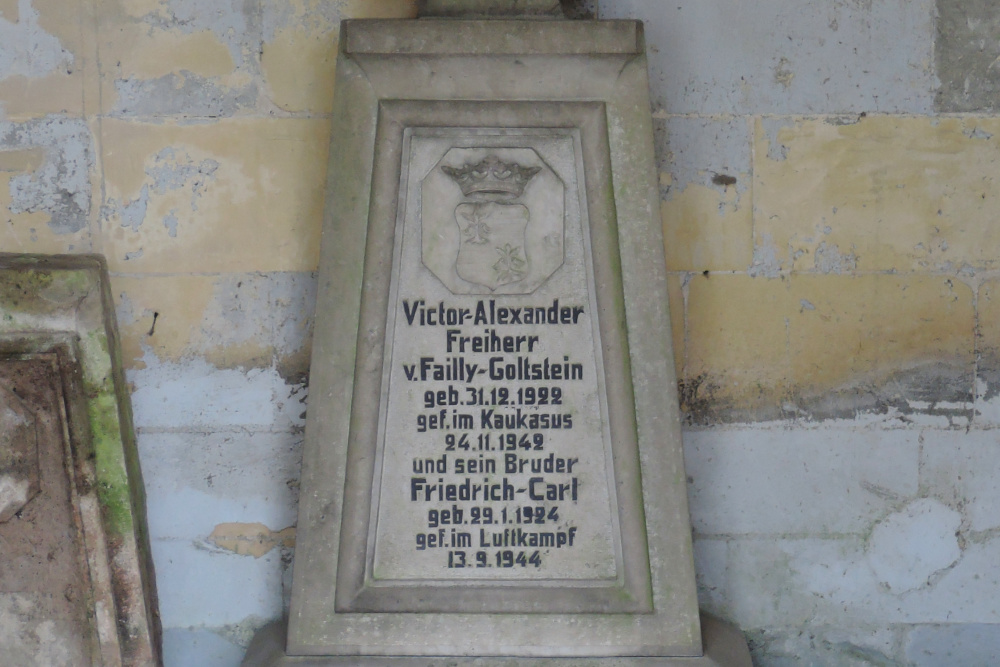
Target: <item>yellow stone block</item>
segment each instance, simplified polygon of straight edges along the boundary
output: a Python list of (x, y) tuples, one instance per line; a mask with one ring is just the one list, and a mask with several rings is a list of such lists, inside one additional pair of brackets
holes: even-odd
[(3, 48), (13, 50), (15, 57), (12, 70), (0, 72), (0, 116), (10, 120), (35, 118), (51, 114), (61, 114), (77, 117), (96, 112), (96, 107), (88, 109), (85, 100), (97, 98), (96, 75), (95, 25), (86, 3), (67, 3), (60, 0), (33, 0), (29, 3), (6, 2), (0, 9), (0, 19), (15, 24), (9, 29), (12, 39)]
[[(974, 329), (975, 317), (972, 292), (969, 286), (954, 279), (942, 276), (874, 274), (858, 276), (797, 275), (791, 279), (789, 292), (794, 310), (788, 316), (792, 376), (799, 390), (809, 395), (819, 395), (830, 390), (850, 386), (882, 387), (890, 376), (911, 376), (916, 385), (931, 386), (936, 380), (928, 373), (957, 378), (964, 374), (970, 391), (974, 352)], [(902, 385), (915, 386), (908, 379), (899, 386), (904, 399), (908, 390)]]
[(327, 30), (300, 27), (283, 29), (276, 32), (274, 39), (264, 44), (261, 56), (261, 65), (270, 101), (283, 110), (291, 112), (308, 112), (329, 114), (332, 109), (335, 69), (338, 47), (337, 26), (333, 25)]
[(189, 6), (174, 7), (158, 0), (96, 0), (101, 64), (100, 90), (103, 113), (145, 116), (172, 115), (210, 116), (231, 115), (256, 104), (254, 59), (259, 48), (259, 32), (237, 6), (224, 3), (199, 9)]
[(978, 332), (979, 348), (982, 354), (982, 358), (979, 368), (980, 372), (986, 372), (994, 376), (1000, 369), (1000, 279), (995, 278), (983, 281), (979, 291), (977, 304), (978, 316)]
[(102, 241), (112, 272), (147, 273), (313, 271), (317, 265), (329, 138), (328, 119), (255, 119), (243, 118), (203, 124), (155, 124), (106, 119), (102, 126), (102, 146), (106, 189), (105, 216), (102, 222)]
[(19, 17), (19, 0), (0, 0), (0, 17), (12, 23), (17, 22)]
[(212, 31), (204, 30), (188, 34), (175, 30), (151, 30), (149, 26), (134, 22), (125, 22), (116, 30), (111, 31), (107, 25), (101, 35), (105, 40), (102, 49), (102, 60), (107, 64), (104, 69), (107, 73), (105, 94), (114, 94), (113, 79), (131, 78), (149, 79), (184, 70), (206, 77), (221, 77), (231, 74), (236, 67), (229, 49)]
[[(261, 55), (261, 64), (269, 100), (282, 110), (292, 112), (331, 113), (338, 46), (339, 24), (335, 17), (318, 11), (315, 2), (300, 1), (288, 3), (291, 16), (284, 25), (275, 30), (273, 38), (265, 40)], [(341, 4), (340, 13), (345, 18), (413, 18), (416, 13), (416, 0), (351, 0)]]
[(762, 406), (778, 404), (792, 382), (788, 345), (788, 322), (795, 305), (786, 280), (773, 280), (737, 274), (695, 274), (688, 283), (685, 387), (688, 392), (685, 408), (709, 413), (715, 410), (753, 410)]
[[(238, 332), (224, 318), (233, 314), (217, 302), (226, 295), (219, 292), (232, 282), (230, 276), (179, 275), (173, 276), (127, 276), (111, 274), (111, 286), (117, 310), (124, 366), (131, 369), (144, 367), (143, 357), (149, 350), (160, 360), (178, 361), (186, 357), (197, 356), (220, 368), (267, 366), (271, 364), (273, 353), (268, 330), (250, 327)], [(257, 307), (266, 309), (267, 297), (257, 300)], [(262, 312), (260, 321), (267, 319)]]
[(685, 276), (681, 274), (669, 274), (667, 278), (668, 301), (671, 325), (672, 345), (674, 357), (676, 378), (684, 378), (685, 348), (685, 315), (684, 292), (682, 285)]
[(22, 253), (61, 253), (86, 252), (90, 250), (90, 234), (87, 228), (73, 234), (54, 234), (47, 225), (50, 215), (43, 212), (11, 214), (8, 208), (10, 201), (7, 175), (0, 171), (0, 246), (3, 252)]
[(974, 313), (972, 290), (965, 284), (945, 276), (873, 274), (859, 276), (795, 275), (778, 280), (732, 275), (693, 276), (689, 285), (687, 309), (687, 361), (685, 383), (689, 391), (686, 408), (698, 412), (699, 421), (725, 420), (725, 413), (737, 414), (739, 419), (754, 418), (753, 413), (788, 417), (788, 405), (801, 403), (808, 411), (809, 400), (846, 389), (858, 392), (876, 392), (880, 397), (914, 399), (941, 392), (939, 384), (946, 383), (951, 394), (972, 388)]
[[(682, 190), (673, 194), (670, 200), (661, 201), (661, 219), (663, 227), (667, 268), (673, 271), (744, 271), (752, 262), (753, 250), (753, 220), (749, 194), (739, 195), (734, 187), (727, 187), (723, 192), (703, 185), (690, 184)], [(749, 174), (740, 174), (738, 178), (750, 180)]]
[(1000, 118), (920, 118), (877, 115), (842, 125), (830, 119), (790, 119), (784, 127), (770, 119), (756, 121), (754, 174), (755, 230), (759, 237), (770, 234), (784, 269), (830, 273), (879, 270), (958, 270), (964, 267), (1000, 268), (1000, 227), (995, 223), (1000, 197)]
[(151, 276), (141, 277), (112, 275), (110, 281), (118, 319), (124, 367), (131, 369), (144, 367), (142, 358), (148, 348), (160, 359), (177, 360), (192, 352), (192, 345), (197, 337), (199, 327), (211, 296), (215, 278), (210, 276), (173, 276), (163, 277)]
[[(90, 252), (95, 251), (91, 231), (99, 208), (98, 197), (93, 194), (100, 192), (100, 172), (88, 160), (84, 146), (90, 139), (80, 120), (67, 121), (71, 127), (68, 131), (60, 118), (14, 120), (13, 126), (20, 130), (17, 143), (0, 148), (0, 248), (3, 252), (56, 254)], [(90, 201), (89, 218), (82, 221), (75, 210), (68, 216), (73, 221), (72, 225), (54, 225), (63, 232), (79, 223), (83, 225), (77, 232), (57, 233), (50, 224), (53, 218), (50, 208), (64, 204), (62, 197), (70, 197), (75, 205), (83, 206)], [(37, 189), (30, 185), (28, 189), (34, 193), (15, 205), (11, 180), (25, 177), (42, 182)], [(59, 155), (62, 150), (69, 151), (71, 158), (68, 163), (59, 161), (67, 155)], [(80, 179), (65, 173), (80, 168)], [(88, 131), (93, 133), (96, 121), (90, 121)], [(56, 178), (46, 177), (50, 170), (57, 172)], [(83, 180), (89, 178), (89, 197)], [(70, 136), (60, 135), (65, 130)]]

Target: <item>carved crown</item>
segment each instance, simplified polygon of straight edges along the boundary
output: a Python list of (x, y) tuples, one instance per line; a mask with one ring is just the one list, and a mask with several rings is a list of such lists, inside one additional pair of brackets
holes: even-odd
[(490, 155), (478, 163), (467, 163), (459, 168), (442, 166), (442, 171), (456, 181), (464, 195), (472, 197), (478, 196), (489, 199), (513, 199), (520, 196), (529, 180), (540, 171), (540, 167), (525, 167), (513, 162), (507, 163), (502, 161), (495, 155)]

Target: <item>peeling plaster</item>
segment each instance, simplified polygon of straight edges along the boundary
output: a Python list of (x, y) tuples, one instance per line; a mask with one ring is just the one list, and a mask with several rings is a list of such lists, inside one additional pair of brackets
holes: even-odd
[(154, 157), (152, 166), (146, 167), (145, 173), (153, 179), (155, 193), (160, 194), (190, 187), (191, 191), (191, 211), (197, 211), (197, 200), (204, 194), (208, 183), (215, 180), (215, 173), (220, 165), (217, 161), (209, 158), (196, 163), (188, 153), (168, 147), (158, 152)]
[(966, 137), (973, 139), (977, 139), (988, 140), (992, 138), (993, 134), (988, 132), (977, 126), (970, 130), (964, 130), (963, 133)]
[(788, 147), (780, 142), (779, 135), (781, 129), (787, 127), (793, 127), (795, 124), (792, 119), (784, 118), (772, 118), (762, 118), (760, 122), (768, 141), (768, 146), (767, 157), (772, 160), (779, 161), (787, 159)]
[(274, 345), (274, 354), (281, 359), (303, 352), (311, 339), (317, 284), (313, 274), (279, 272), (263, 274), (240, 274), (223, 276), (215, 283), (212, 299), (204, 314), (197, 349), (200, 353), (224, 347), (254, 342)]
[(116, 318), (119, 325), (127, 327), (133, 325), (137, 320), (134, 305), (126, 292), (119, 293), (119, 304), (116, 310)]
[(739, 196), (747, 192), (750, 171), (750, 133), (745, 119), (716, 120), (703, 118), (673, 117), (665, 119), (654, 119), (654, 139), (656, 143), (659, 170), (670, 175), (669, 183), (661, 193), (661, 198), (669, 200), (692, 184), (713, 188), (723, 193), (730, 187), (734, 187), (737, 194), (732, 206), (735, 210), (739, 205)]
[[(169, 147), (161, 150), (154, 156), (151, 164), (144, 169), (148, 181), (143, 184), (136, 198), (121, 201), (111, 198), (101, 213), (105, 219), (118, 218), (120, 226), (137, 233), (145, 220), (152, 194), (160, 195), (179, 190), (190, 190), (190, 212), (198, 211), (198, 202), (215, 179), (220, 163), (210, 157), (197, 162), (185, 151)], [(167, 228), (169, 237), (176, 237), (178, 232), (177, 208), (170, 210), (161, 223)]]
[(163, 634), (163, 655), (164, 665), (170, 666), (185, 667), (196, 665), (233, 666), (239, 665), (246, 651), (245, 647), (237, 646), (210, 629), (199, 627), (182, 627), (180, 628), (165, 628)]
[(55, 116), (49, 116), (22, 122), (0, 122), (0, 151), (19, 151), (41, 147), (44, 151), (44, 158), (40, 166), (33, 171), (16, 175), (10, 181), (11, 203), (8, 210), (13, 214), (43, 212), (50, 215), (49, 228), (57, 234), (69, 234), (79, 232), (86, 227), (91, 207), (91, 171), (94, 166), (93, 138), (85, 120)]
[(213, 118), (231, 116), (241, 110), (254, 108), (258, 98), (258, 89), (256, 83), (250, 83), (238, 88), (227, 88), (212, 80), (186, 70), (182, 70), (178, 73), (170, 73), (154, 79), (121, 79), (114, 82), (119, 100), (110, 115), (120, 116), (127, 115), (148, 116), (167, 115), (187, 117), (208, 117)]
[(143, 16), (141, 20), (156, 29), (163, 30), (178, 30), (185, 34), (189, 34), (209, 30), (222, 42), (228, 46), (234, 62), (238, 67), (248, 61), (256, 58), (255, 48), (256, 40), (246, 38), (249, 34), (258, 31), (259, 3), (254, 0), (219, 0), (208, 7), (200, 0), (168, 0), (160, 5), (158, 11)]
[(300, 384), (288, 384), (274, 368), (242, 370), (218, 368), (201, 359), (193, 359), (181, 362), (160, 361), (148, 348), (142, 359), (144, 368), (127, 371), (127, 379), (135, 387), (132, 397), (135, 425), (140, 428), (202, 428), (211, 426), (271, 428), (301, 428), (304, 424), (305, 387)]
[(814, 256), (814, 263), (815, 269), (821, 273), (839, 275), (845, 272), (852, 272), (856, 270), (857, 266), (857, 258), (854, 253), (841, 253), (837, 244), (827, 245), (826, 241), (822, 241), (816, 249)]
[(19, 75), (31, 78), (42, 77), (64, 67), (69, 68), (74, 62), (74, 55), (62, 48), (58, 38), (44, 31), (38, 24), (39, 13), (32, 5), (31, 0), (18, 0), (18, 21), (12, 22), (0, 16), (0, 80)]
[(149, 201), (149, 186), (145, 184), (141, 188), (139, 196), (135, 199), (126, 201), (119, 207), (118, 215), (119, 214), (122, 227), (129, 227), (133, 232), (137, 232), (144, 221)]
[(295, 544), (296, 528), (292, 526), (274, 532), (261, 523), (241, 523), (235, 522), (218, 524), (209, 536), (207, 540), (217, 548), (240, 555), (260, 558), (277, 547), (293, 548)]
[(748, 274), (752, 277), (779, 278), (782, 267), (782, 262), (778, 257), (779, 251), (770, 233), (763, 233), (759, 243), (755, 243), (754, 247), (752, 263), (748, 270)]
[(114, 81), (118, 99), (109, 114), (113, 116), (176, 116), (184, 118), (212, 118), (232, 116), (242, 110), (256, 108), (259, 98), (261, 35), (261, 10), (259, 0), (221, 0), (208, 7), (198, 0), (166, 0), (157, 4), (155, 10), (133, 19), (148, 28), (150, 32), (171, 32), (190, 35), (211, 33), (229, 52), (237, 74), (233, 81), (211, 78), (183, 69), (150, 79), (137, 77), (121, 78)]
[[(788, 0), (678, 0), (668, 3), (658, 0), (610, 0), (600, 3), (601, 18), (636, 18), (644, 20), (653, 105), (675, 114), (775, 114), (854, 113), (873, 110), (923, 114), (932, 110), (934, 86), (934, 0), (851, 0), (795, 2)], [(938, 0), (938, 5), (950, 4), (959, 15), (964, 2)], [(993, 0), (974, 0), (984, 8), (993, 7)]]
[[(892, 370), (886, 369), (835, 387), (790, 388), (759, 382), (751, 396), (731, 393), (732, 381), (729, 377), (705, 373), (678, 382), (684, 421), (689, 426), (712, 426), (737, 423), (749, 427), (776, 419), (793, 417), (798, 420), (796, 427), (836, 423), (843, 419), (862, 420), (895, 427), (926, 426), (946, 430), (967, 429), (975, 414), (978, 423), (1000, 415), (1000, 397), (991, 403), (980, 396), (974, 406), (971, 389), (972, 371), (966, 361), (959, 359), (950, 362), (936, 361), (913, 364), (906, 368)], [(824, 313), (808, 300), (799, 301), (799, 314), (812, 311), (822, 317)]]
[(348, 4), (348, 0), (335, 0), (320, 2), (313, 0), (305, 2), (304, 12), (296, 13), (292, 4), (278, 0), (268, 0), (263, 3), (263, 42), (268, 43), (273, 41), (281, 29), (295, 27), (306, 29), (311, 33), (327, 34), (336, 32), (339, 28), (340, 21), (349, 17), (344, 14)]

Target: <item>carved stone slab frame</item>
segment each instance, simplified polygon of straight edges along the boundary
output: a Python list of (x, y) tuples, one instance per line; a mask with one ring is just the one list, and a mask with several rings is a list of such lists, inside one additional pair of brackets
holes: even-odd
[[(380, 105), (374, 169), (403, 175), (394, 179), (406, 182), (405, 154), (412, 134), (449, 136), (476, 144), (504, 138), (515, 144), (530, 144), (533, 136), (546, 137), (561, 133), (573, 141), (579, 166), (592, 165), (587, 183), (571, 194), (585, 199), (583, 208), (602, 224), (587, 225), (590, 235), (586, 240), (593, 262), (596, 310), (601, 313), (599, 338), (604, 354), (604, 380), (612, 459), (613, 489), (633, 489), (640, 478), (630, 372), (624, 330), (616, 324), (624, 319), (621, 285), (615, 269), (620, 262), (613, 213), (599, 195), (611, 189), (604, 110), (600, 103), (511, 103), (388, 101)], [(619, 514), (612, 519), (620, 575), (614, 580), (551, 580), (521, 584), (516, 582), (464, 583), (449, 581), (379, 584), (371, 580), (370, 545), (372, 533), (370, 505), (378, 458), (379, 431), (373, 427), (386, 403), (382, 373), (355, 375), (351, 421), (364, 426), (349, 433), (347, 473), (336, 590), (337, 612), (479, 612), (486, 606), (493, 612), (554, 613), (648, 613), (652, 611), (650, 576), (642, 506), (634, 502), (616, 503)], [(391, 253), (400, 230), (401, 197), (376, 197), (388, 207), (372, 213), (368, 230), (365, 284), (370, 297), (363, 301), (361, 328), (379, 342), (360, 349), (358, 364), (377, 365), (389, 355), (386, 313), (391, 310), (394, 271), (381, 270), (381, 255)], [(543, 124), (527, 130), (515, 124), (530, 113)], [(435, 129), (429, 125), (448, 117), (453, 127)]]
[[(37, 495), (24, 507), (24, 523), (16, 526), (17, 517), (0, 526), (0, 567), (31, 569), (16, 538), (26, 537), (38, 545), (52, 544), (46, 575), (6, 591), (0, 580), (0, 599), (21, 600), (23, 613), (5, 617), (9, 629), (45, 622), (47, 610), (56, 606), (39, 603), (51, 597), (52, 582), (62, 582), (67, 569), (74, 571), (64, 596), (79, 609), (82, 619), (69, 634), (47, 639), (65, 647), (73, 664), (113, 667), (154, 667), (161, 664), (159, 619), (145, 514), (145, 498), (132, 424), (131, 407), (122, 369), (113, 302), (104, 258), (92, 255), (68, 256), (0, 254), (0, 383), (8, 396), (28, 387), (25, 403), (46, 404), (36, 412), (38, 422), (52, 425), (37, 430), (39, 459), (48, 462), (50, 472)], [(71, 520), (64, 524), (47, 516), (29, 516), (39, 505), (50, 510), (64, 502)], [(23, 659), (17, 646), (0, 646), (0, 661), (13, 652), (15, 662)], [(61, 612), (49, 627), (65, 626), (66, 614)], [(69, 552), (78, 552), (77, 566), (69, 568)], [(32, 529), (51, 531), (32, 534)]]
[[(569, 659), (569, 664), (672, 664), (663, 658), (704, 655), (696, 595), (669, 319), (642, 28), (638, 22), (375, 20), (342, 23), (317, 312), (291, 612), (285, 651), (268, 663), (252, 646), (246, 665), (428, 665), (476, 658), (478, 664), (531, 664), (553, 658)], [(478, 131), (569, 132), (576, 138), (585, 193), (613, 451), (613, 474), (622, 569), (611, 585), (492, 584), (463, 586), (433, 581), (379, 586), (366, 576), (383, 357), (406, 138), (436, 128), (449, 132)]]

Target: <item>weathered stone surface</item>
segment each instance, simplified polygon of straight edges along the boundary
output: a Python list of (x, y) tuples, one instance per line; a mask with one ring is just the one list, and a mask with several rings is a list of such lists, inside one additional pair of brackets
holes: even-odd
[[(905, 430), (845, 433), (833, 430), (813, 430), (800, 433), (794, 442), (780, 442), (781, 427), (742, 431), (707, 430), (685, 433), (685, 460), (693, 509), (692, 522), (698, 535), (780, 535), (784, 533), (836, 534), (865, 532), (872, 523), (894, 509), (901, 498), (911, 497), (918, 491), (918, 434)], [(797, 470), (794, 476), (777, 471)]]
[(917, 667), (950, 667), (954, 665), (993, 665), (1000, 662), (1000, 624), (969, 623), (916, 626), (908, 634), (905, 644), (905, 657), (908, 664)]
[(969, 112), (996, 113), (1000, 108), (1000, 71), (997, 67), (1000, 50), (997, 39), (1000, 34), (1000, 21), (994, 4), (989, 0), (936, 0), (935, 5), (937, 17), (934, 52), (937, 78), (941, 81), (934, 100), (936, 110), (943, 112)]
[[(900, 4), (885, 1), (832, 3), (820, 0), (792, 3), (782, 0), (762, 0), (751, 4), (735, 0), (684, 0), (665, 3), (661, 0), (609, 0), (600, 3), (601, 18), (634, 18), (646, 22), (654, 105), (673, 114), (792, 114), (881, 112), (898, 113), (927, 113), (933, 108), (934, 73), (934, 0), (917, 0)], [(950, 4), (960, 11), (963, 1)], [(989, 6), (989, 0), (979, 0), (982, 7)]]
[(943, 428), (964, 426), (971, 415), (975, 356), (972, 344), (976, 320), (972, 293), (967, 285), (946, 276), (876, 274), (829, 276), (794, 274), (779, 279), (723, 274), (692, 276), (688, 284), (686, 366), (682, 397), (691, 423), (700, 424), (804, 418), (852, 418), (858, 413), (901, 415)]
[(868, 542), (868, 561), (880, 582), (896, 595), (927, 586), (934, 576), (954, 564), (962, 556), (957, 536), (962, 515), (934, 499), (924, 498), (912, 502), (900, 511), (890, 515), (875, 525)]
[(144, 518), (142, 486), (121, 369), (117, 366), (116, 335), (105, 266), (97, 257), (55, 258), (0, 254), (0, 481), (20, 477), (36, 495), (28, 502), (4, 503), (0, 532), (0, 662), (27, 666), (153, 667), (159, 663), (158, 622)]
[[(1000, 616), (994, 601), (1000, 593), (1000, 578), (991, 562), (991, 551), (997, 548), (998, 539), (988, 538), (965, 542), (957, 562), (941, 571), (927, 572), (928, 580), (918, 588), (898, 593), (892, 592), (871, 566), (869, 547), (861, 537), (849, 536), (775, 538), (770, 535), (731, 541), (729, 547), (726, 581), (727, 616), (734, 616), (745, 628), (834, 624), (841, 623), (844, 608), (852, 609), (857, 623), (878, 627), (893, 623), (998, 623)], [(951, 517), (944, 513), (941, 523), (931, 525), (938, 536), (953, 525)], [(896, 535), (891, 547), (905, 554), (906, 535)], [(910, 567), (904, 554), (896, 564), (901, 572)], [(718, 572), (712, 579), (721, 581)]]
[[(661, 207), (667, 267), (669, 271), (742, 271), (751, 265), (753, 249), (753, 222), (750, 125), (745, 119), (720, 119), (699, 117), (671, 117), (653, 120), (657, 146)], [(726, 243), (718, 243), (724, 236)]]
[(872, 625), (846, 629), (831, 625), (812, 625), (806, 632), (800, 627), (770, 628), (750, 633), (753, 656), (756, 664), (772, 667), (796, 667), (806, 660), (811, 667), (865, 667), (897, 665), (904, 664), (899, 647), (901, 633), (897, 628)]
[(935, 490), (936, 495), (952, 507), (961, 508), (964, 521), (971, 532), (984, 533), (1000, 528), (1000, 480), (995, 473), (1000, 467), (1000, 452), (992, 429), (968, 431), (956, 431), (937, 434), (933, 446), (923, 446), (921, 474), (922, 483)]
[(859, 118), (798, 118), (758, 119), (755, 124), (754, 186), (758, 243), (768, 238), (782, 270), (823, 274), (848, 274), (857, 271), (884, 271), (963, 272), (997, 268), (1000, 239), (993, 234), (997, 192), (991, 181), (1000, 160), (1000, 118), (936, 118), (871, 115)]
[[(323, 168), (328, 156), (329, 124), (324, 119), (297, 118), (278, 124), (267, 119), (241, 118), (210, 126), (197, 124), (179, 125), (108, 119), (101, 127), (103, 144), (124, 147), (102, 155), (108, 196), (101, 212), (104, 225), (110, 230), (105, 248), (111, 270), (127, 273), (314, 271), (318, 258), (318, 239), (322, 205)], [(240, 226), (199, 224), (207, 216), (241, 219)], [(309, 164), (308, 178), (291, 168), (292, 164)], [(260, 159), (269, 166), (247, 170), (246, 165)], [(230, 252), (235, 247), (242, 247), (241, 253)]]
[(39, 491), (38, 445), (37, 441), (35, 416), (19, 397), (4, 387), (0, 385), (0, 523), (7, 521), (21, 511), (25, 506)]

